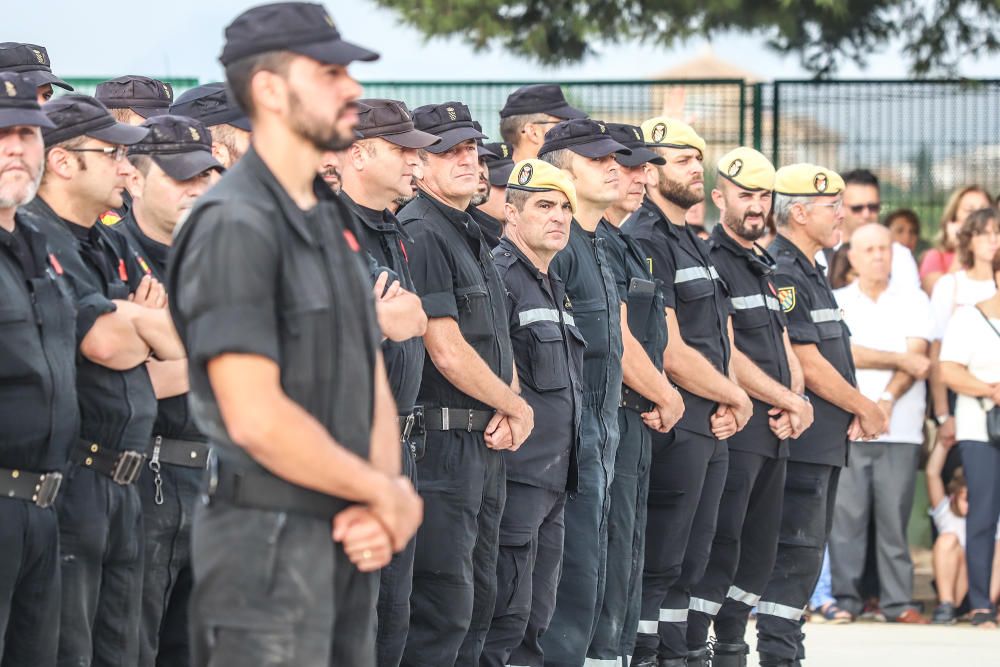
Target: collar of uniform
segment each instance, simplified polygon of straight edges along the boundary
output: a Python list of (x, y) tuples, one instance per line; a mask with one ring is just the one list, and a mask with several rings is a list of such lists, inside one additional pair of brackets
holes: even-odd
[[(515, 243), (506, 237), (502, 237), (498, 247), (510, 253), (527, 268), (538, 281), (544, 281), (546, 275), (536, 266), (531, 261)], [(549, 274), (550, 279), (553, 277)]]
[(803, 269), (810, 274), (818, 274), (825, 282), (825, 276), (821, 268), (812, 261), (792, 242), (781, 234), (778, 233), (772, 245), (778, 246), (778, 253), (790, 253), (798, 263), (802, 265)]
[(676, 225), (674, 225), (666, 215), (650, 197), (645, 196), (642, 205), (645, 208), (657, 218), (655, 224), (663, 223), (666, 232), (675, 239), (679, 239), (680, 233)]
[(140, 249), (159, 267), (165, 268), (167, 264), (169, 251), (170, 247), (155, 240), (147, 236), (142, 230), (134, 216), (134, 212), (130, 210), (122, 220), (117, 225), (123, 225), (130, 232), (140, 246)]
[[(457, 209), (441, 202), (434, 197), (421, 190), (417, 196), (426, 201), (431, 206), (438, 210), (447, 220), (466, 233), (478, 239), (478, 233), (473, 233), (472, 224), (476, 223), (466, 211)], [(478, 225), (476, 229), (478, 232)]]
[(398, 223), (394, 225), (392, 219), (387, 220), (385, 216), (386, 211), (380, 211), (363, 206), (352, 199), (345, 191), (341, 191), (340, 195), (341, 199), (360, 219), (367, 227), (379, 232), (393, 232), (397, 231)]

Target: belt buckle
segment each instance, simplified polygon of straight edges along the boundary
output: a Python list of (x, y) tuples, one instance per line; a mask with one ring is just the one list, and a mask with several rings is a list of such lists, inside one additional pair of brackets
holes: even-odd
[(111, 476), (113, 481), (118, 484), (123, 486), (131, 484), (136, 480), (141, 472), (142, 465), (145, 459), (144, 455), (131, 450), (126, 450), (120, 454), (116, 462)]
[(405, 418), (401, 432), (401, 440), (404, 441), (408, 440), (412, 431), (415, 421), (415, 416), (413, 413), (409, 413)]
[(45, 509), (51, 506), (56, 500), (62, 481), (62, 474), (58, 472), (50, 472), (41, 476), (34, 498), (34, 503), (40, 508)]

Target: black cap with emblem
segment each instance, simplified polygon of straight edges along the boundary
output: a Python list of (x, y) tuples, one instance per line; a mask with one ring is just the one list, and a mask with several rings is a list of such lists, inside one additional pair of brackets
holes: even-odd
[(96, 88), (95, 97), (109, 109), (130, 109), (145, 119), (158, 115), (167, 114), (173, 99), (173, 90), (169, 84), (159, 80), (137, 75), (126, 75), (100, 83)]
[(519, 88), (509, 95), (505, 104), (500, 113), (500, 118), (506, 118), (511, 116), (544, 113), (564, 120), (579, 119), (587, 118), (587, 114), (569, 105), (559, 85), (555, 84), (533, 84)]
[(0, 71), (8, 71), (21, 73), (35, 88), (48, 84), (56, 85), (69, 91), (74, 90), (72, 86), (54, 75), (51, 70), (51, 63), (46, 48), (35, 44), (12, 42), (2, 42), (0, 46)]
[(493, 157), (486, 156), (486, 160), (489, 171), (489, 179), (492, 186), (497, 187), (506, 187), (510, 174), (514, 167), (512, 146), (507, 143), (499, 142), (497, 143), (485, 143), (484, 147)]
[(178, 181), (185, 181), (209, 170), (223, 170), (223, 166), (211, 155), (212, 143), (210, 131), (200, 121), (187, 117), (172, 115), (161, 115), (147, 120), (140, 126), (149, 130), (148, 135), (141, 141), (130, 146), (129, 155), (148, 155), (171, 178)]
[(43, 128), (43, 138), (47, 147), (81, 136), (86, 136), (112, 144), (129, 145), (139, 142), (149, 133), (148, 129), (117, 122), (104, 105), (96, 99), (86, 95), (71, 93), (49, 101), (42, 106), (42, 110), (53, 124), (52, 128)]
[(330, 65), (346, 65), (354, 61), (372, 61), (379, 58), (379, 54), (342, 39), (331, 16), (322, 5), (302, 2), (281, 2), (253, 7), (239, 15), (225, 30), (226, 42), (219, 61), (225, 66), (247, 57), (273, 51), (290, 51)]
[(485, 147), (484, 139), (488, 138), (483, 132), (483, 126), (477, 121), (473, 119), (473, 127), (484, 136), (476, 140), (477, 146), (477, 155), (480, 160), (489, 160), (487, 159), (498, 157)]
[(0, 72), (0, 128), (6, 128), (20, 126), (36, 126), (50, 129), (54, 125), (43, 112), (37, 102), (36, 86), (32, 80), (17, 72)]
[(410, 111), (403, 102), (389, 99), (359, 99), (358, 123), (355, 129), (364, 139), (381, 138), (395, 145), (405, 148), (416, 149), (427, 148), (441, 141), (439, 137), (416, 129)]
[(252, 131), (249, 120), (240, 108), (230, 100), (224, 83), (215, 82), (201, 85), (186, 91), (176, 99), (169, 108), (168, 112), (173, 115), (186, 116), (200, 121), (210, 128), (217, 125), (227, 124), (246, 131)]
[(539, 155), (563, 149), (568, 149), (575, 153), (588, 158), (600, 158), (616, 153), (630, 156), (633, 152), (628, 148), (615, 140), (608, 134), (607, 126), (603, 122), (587, 119), (575, 119), (561, 122), (555, 125), (545, 133), (544, 143), (539, 150)]
[(441, 138), (441, 142), (427, 148), (430, 153), (442, 153), (452, 148), (463, 141), (485, 139), (485, 135), (476, 129), (469, 109), (466, 105), (459, 102), (449, 102), (442, 104), (424, 105), (413, 110), (413, 120), (416, 128), (437, 136)]
[(648, 162), (657, 165), (662, 165), (666, 163), (665, 158), (646, 147), (645, 141), (640, 127), (627, 124), (609, 123), (605, 126), (611, 138), (630, 149), (631, 155), (615, 154), (615, 160), (624, 167), (637, 167)]

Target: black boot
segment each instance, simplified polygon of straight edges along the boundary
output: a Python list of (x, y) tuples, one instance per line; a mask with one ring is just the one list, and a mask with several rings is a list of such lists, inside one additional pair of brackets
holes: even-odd
[(658, 659), (655, 650), (651, 652), (638, 648), (637, 648), (631, 658), (630, 667), (658, 667)]
[(686, 659), (686, 667), (710, 667), (713, 665), (712, 658), (712, 652), (707, 646), (694, 651), (689, 650)]
[(682, 657), (683, 658), (660, 658), (657, 667), (688, 667), (687, 659)]
[(749, 652), (749, 645), (743, 642), (735, 643), (728, 643), (716, 642), (713, 647), (712, 667), (747, 667), (747, 656)]
[(760, 660), (760, 667), (796, 667), (797, 661), (794, 659), (786, 658), (762, 652), (759, 654)]

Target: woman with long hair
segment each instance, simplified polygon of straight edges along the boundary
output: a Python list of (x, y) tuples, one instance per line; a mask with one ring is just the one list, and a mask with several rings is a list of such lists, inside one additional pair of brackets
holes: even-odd
[(993, 202), (988, 192), (979, 185), (970, 185), (956, 190), (950, 195), (943, 212), (939, 230), (934, 247), (928, 250), (921, 259), (919, 272), (922, 288), (931, 295), (936, 282), (945, 274), (960, 268), (956, 261), (957, 237), (958, 232), (967, 217), (974, 211), (990, 207)]

